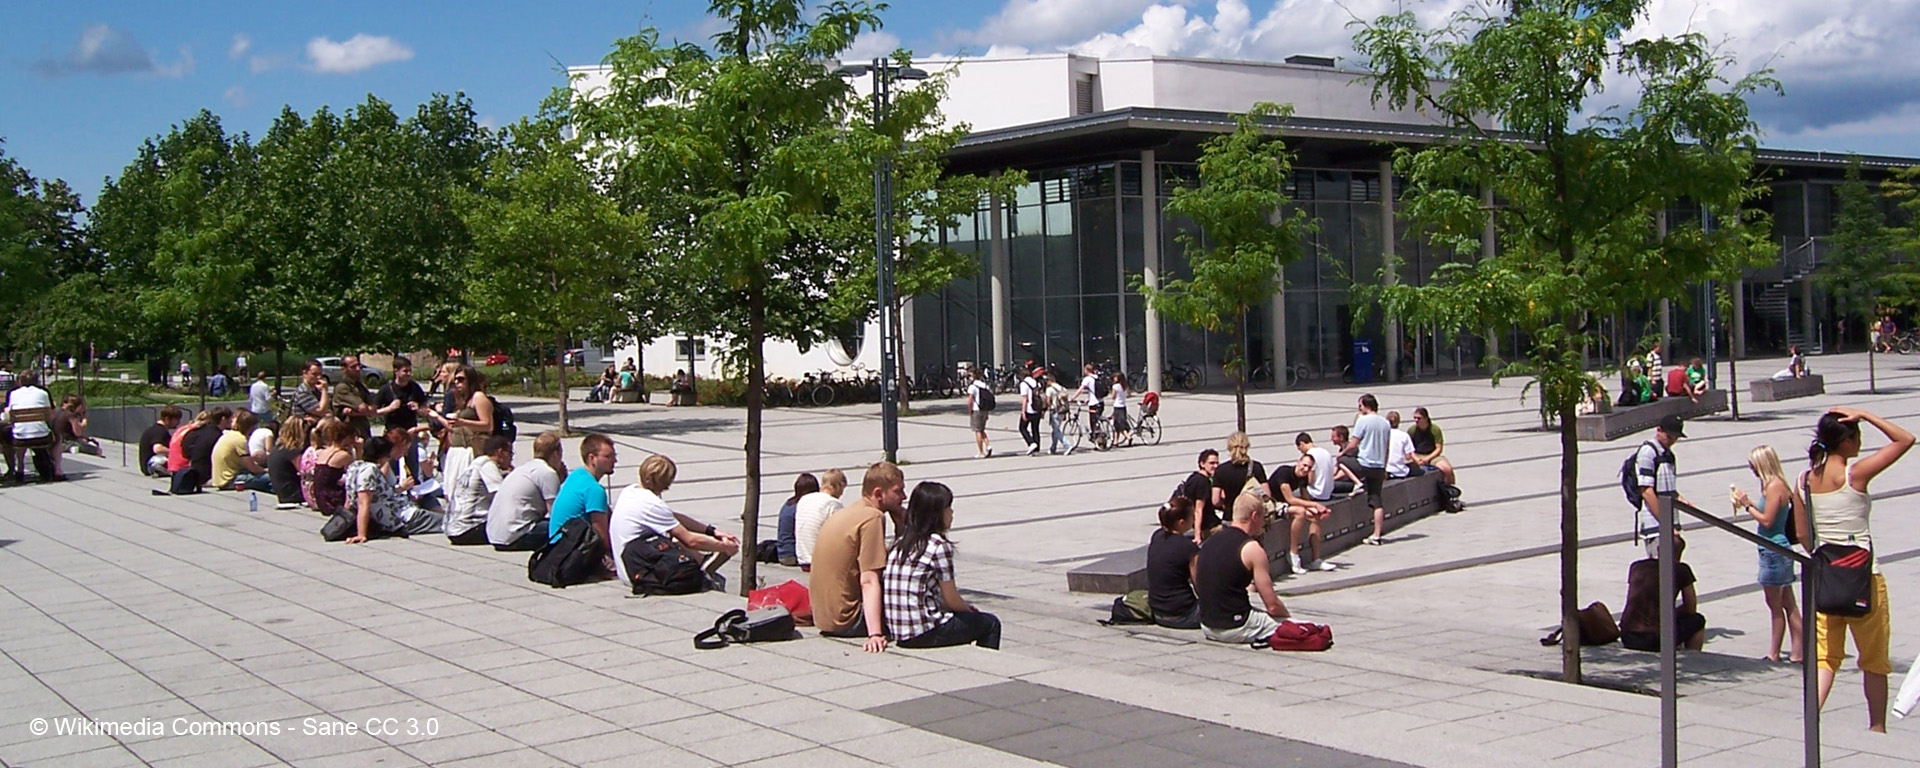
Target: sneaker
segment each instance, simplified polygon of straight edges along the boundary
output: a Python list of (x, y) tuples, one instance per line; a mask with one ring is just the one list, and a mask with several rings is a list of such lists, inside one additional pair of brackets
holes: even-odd
[(983, 459), (987, 457), (987, 454), (980, 452), (976, 452), (975, 459)]
[(1383, 545), (1385, 541), (1384, 537), (1378, 536), (1370, 536), (1363, 541), (1369, 545)]
[(993, 448), (989, 445), (985, 450), (983, 458), (991, 457), (993, 454)]
[(1034, 444), (1029, 444), (1025, 454), (1030, 456), (1039, 454), (1040, 446), (1036, 443)]
[(1337, 566), (1329, 561), (1323, 559), (1314, 562), (1311, 567), (1314, 570), (1325, 572), (1329, 572), (1337, 570)]
[(280, 503), (275, 506), (275, 510), (285, 511), (298, 509), (301, 505), (297, 503)]
[(1289, 555), (1289, 560), (1291, 567), (1293, 573), (1303, 573), (1308, 570), (1297, 553)]

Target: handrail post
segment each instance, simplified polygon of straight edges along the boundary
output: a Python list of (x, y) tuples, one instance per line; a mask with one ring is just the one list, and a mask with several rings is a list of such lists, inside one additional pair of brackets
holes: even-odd
[(1816, 634), (1815, 588), (1812, 562), (1807, 562), (1801, 569), (1802, 655), (1804, 744), (1806, 768), (1817, 768), (1821, 763), (1820, 717), (1821, 711), (1818, 689)]
[(1671, 463), (1658, 464), (1655, 485), (1659, 512), (1658, 567), (1661, 669), (1660, 677), (1662, 730), (1661, 735), (1661, 768), (1678, 768), (1677, 712), (1677, 634), (1675, 601), (1677, 586), (1674, 512), (1677, 493), (1677, 480)]

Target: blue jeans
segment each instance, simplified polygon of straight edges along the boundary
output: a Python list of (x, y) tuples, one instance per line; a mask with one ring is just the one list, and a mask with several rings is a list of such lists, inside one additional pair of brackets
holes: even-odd
[(1064, 417), (1058, 409), (1048, 411), (1051, 431), (1051, 440), (1049, 452), (1054, 453), (1060, 452), (1067, 443), (1062, 426)]
[(795, 504), (789, 503), (781, 507), (778, 515), (777, 538), (777, 550), (779, 558), (784, 561), (791, 561), (797, 558), (797, 546), (796, 523), (797, 509)]
[(269, 474), (250, 474), (242, 472), (236, 475), (232, 484), (232, 489), (237, 491), (242, 490), (266, 492), (271, 490)]

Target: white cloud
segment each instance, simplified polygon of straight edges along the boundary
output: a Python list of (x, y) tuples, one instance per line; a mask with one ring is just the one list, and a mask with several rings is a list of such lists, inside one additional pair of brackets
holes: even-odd
[(238, 108), (244, 108), (250, 105), (251, 101), (251, 94), (242, 86), (237, 84), (230, 87), (224, 92), (223, 96), (229, 103)]
[(229, 58), (237, 60), (242, 58), (251, 50), (252, 44), (251, 38), (243, 33), (233, 35), (233, 37), (228, 52)]
[(882, 31), (874, 31), (859, 35), (841, 56), (844, 61), (860, 61), (889, 56), (901, 46), (901, 39), (896, 35)]
[[(1063, 47), (1106, 31), (1116, 24), (1125, 23), (1153, 4), (1153, 0), (1006, 0), (1002, 9), (976, 29), (955, 33), (955, 42), (999, 47), (1014, 46), (1038, 48), (1047, 47)], [(1185, 5), (1193, 0), (1171, 0)]]
[(196, 67), (196, 62), (190, 48), (183, 45), (180, 49), (180, 59), (171, 65), (161, 65), (156, 62), (152, 72), (155, 76), (170, 78), (180, 78), (194, 71)]
[(314, 71), (327, 74), (352, 74), (383, 64), (413, 59), (414, 50), (388, 36), (372, 36), (360, 33), (342, 42), (336, 42), (325, 36), (313, 38), (307, 44), (308, 67)]
[(193, 71), (195, 65), (190, 48), (181, 47), (181, 59), (170, 65), (162, 65), (129, 33), (109, 25), (97, 24), (84, 27), (73, 48), (63, 55), (44, 57), (33, 62), (31, 68), (43, 77), (59, 77), (81, 74), (113, 75), (120, 74), (143, 74), (164, 77), (180, 77)]

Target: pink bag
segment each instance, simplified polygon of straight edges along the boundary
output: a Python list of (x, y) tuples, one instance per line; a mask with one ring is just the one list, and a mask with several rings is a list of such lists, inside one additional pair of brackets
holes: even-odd
[(793, 617), (797, 626), (813, 626), (808, 587), (790, 579), (783, 583), (769, 587), (752, 590), (748, 596), (747, 609), (752, 610), (770, 607), (785, 607)]
[(1324, 651), (1333, 644), (1333, 635), (1329, 626), (1294, 621), (1281, 621), (1279, 626), (1268, 639), (1268, 647), (1276, 651)]

